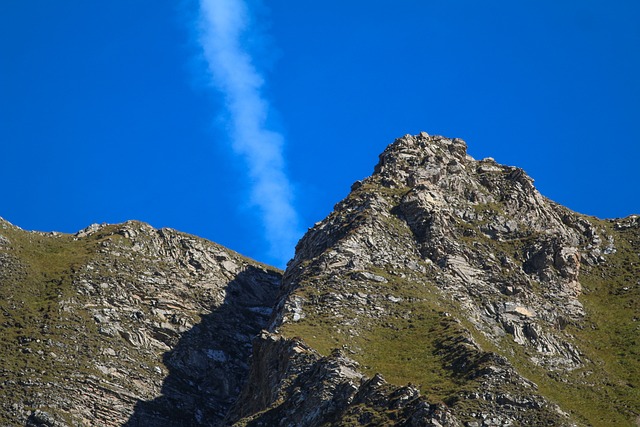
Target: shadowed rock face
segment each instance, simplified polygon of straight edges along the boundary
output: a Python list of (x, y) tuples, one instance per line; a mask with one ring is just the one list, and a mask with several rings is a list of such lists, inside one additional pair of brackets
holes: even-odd
[[(32, 425), (49, 425), (54, 421), (62, 425), (162, 426), (189, 425), (217, 425), (239, 393), (248, 372), (252, 337), (267, 325), (280, 283), (280, 273), (250, 261), (213, 243), (168, 229), (156, 230), (142, 223), (131, 222), (121, 225), (90, 227), (74, 236), (28, 233), (5, 223), (0, 231), (5, 241), (0, 253), (3, 257), (3, 295), (8, 303), (3, 305), (3, 352), (12, 365), (3, 367), (1, 425), (24, 425), (25, 419)], [(32, 299), (26, 292), (39, 296)]]
[[(424, 405), (445, 404), (436, 412), (447, 415), (438, 423), (445, 425), (552, 425), (595, 424), (625, 410), (616, 422), (623, 426), (637, 415), (631, 407), (640, 401), (633, 389), (623, 386), (606, 389), (634, 404), (612, 407), (608, 402), (587, 415), (578, 408), (592, 405), (604, 390), (597, 387), (602, 378), (615, 378), (598, 367), (604, 364), (584, 326), (598, 323), (593, 297), (583, 298), (582, 271), (586, 271), (587, 292), (595, 292), (594, 276), (617, 269), (612, 247), (627, 239), (617, 235), (611, 223), (579, 215), (542, 197), (522, 169), (497, 164), (493, 159), (475, 160), (466, 154), (466, 144), (461, 140), (423, 134), (399, 138), (383, 152), (372, 176), (353, 185), (351, 195), (336, 205), (334, 212), (315, 226), (301, 240), (284, 276), (283, 289), (270, 329), (285, 337), (300, 337), (327, 356), (334, 347), (361, 364), (359, 370), (370, 376), (379, 373), (397, 385), (413, 382), (425, 396)], [(383, 405), (372, 408), (354, 398), (365, 393), (359, 380), (347, 379), (352, 394), (318, 392), (325, 399), (315, 405), (317, 411), (303, 420), (302, 425), (365, 425), (368, 418), (406, 425), (439, 425), (427, 418), (396, 412)], [(285, 426), (301, 422), (291, 405), (291, 380), (265, 384), (262, 390), (253, 392), (273, 399), (257, 402), (242, 398), (235, 413), (239, 424), (269, 425), (269, 420), (280, 419)], [(274, 355), (261, 344), (253, 358), (268, 366)], [(624, 315), (625, 333), (631, 335), (633, 305)], [(636, 374), (618, 373), (638, 384), (638, 365), (627, 359)], [(638, 273), (638, 251), (629, 254), (629, 267)], [(575, 404), (576, 388), (585, 394), (581, 403)], [(420, 404), (416, 393), (407, 407)], [(260, 384), (252, 370), (250, 384)], [(629, 241), (638, 243), (638, 228)], [(583, 301), (590, 303), (591, 312), (586, 311)], [(549, 397), (548, 390), (563, 389)], [(311, 383), (297, 389), (310, 390)]]
[(222, 304), (203, 316), (198, 324), (181, 335), (175, 346), (163, 355), (163, 361), (168, 370), (158, 398), (136, 404), (134, 413), (125, 426), (184, 426), (219, 425), (231, 405), (237, 398), (246, 379), (251, 351), (251, 338), (264, 328), (273, 304), (278, 284), (278, 275), (266, 275), (264, 270), (250, 266), (240, 272), (225, 287), (226, 297)]
[(443, 404), (429, 404), (416, 388), (411, 386), (399, 387), (391, 386), (379, 375), (367, 379), (359, 370), (359, 365), (339, 350), (335, 350), (328, 356), (324, 357), (298, 339), (289, 339), (264, 331), (254, 342), (254, 361), (246, 388), (224, 423), (251, 426), (272, 426), (277, 425), (296, 426), (345, 425), (400, 425), (411, 426), (446, 425), (459, 426), (460, 424)]
[(405, 426), (632, 425), (640, 414), (640, 329), (640, 222), (637, 216), (607, 222), (577, 214), (541, 196), (524, 170), (467, 156), (465, 141), (424, 134), (399, 138), (382, 153), (371, 177), (353, 184), (351, 193), (302, 238), (284, 276), (212, 243), (168, 229), (158, 230), (137, 222), (90, 227), (74, 235), (28, 233), (0, 220), (0, 424), (40, 426), (100, 425), (111, 426), (312, 426), (401, 425)]

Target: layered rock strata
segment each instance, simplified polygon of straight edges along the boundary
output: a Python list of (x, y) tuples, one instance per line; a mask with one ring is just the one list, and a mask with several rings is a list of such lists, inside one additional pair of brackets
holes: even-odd
[[(332, 214), (309, 230), (299, 244), (284, 276), (283, 289), (269, 330), (294, 340), (301, 338), (328, 357), (335, 357), (332, 348), (360, 363), (358, 371), (400, 385), (413, 382), (416, 393), (408, 401), (430, 406), (442, 404), (440, 412), (448, 415), (437, 423), (426, 416), (417, 424), (409, 412), (367, 407), (361, 397), (367, 388), (365, 379), (348, 378), (350, 393), (317, 391), (314, 416), (304, 419), (303, 425), (367, 425), (367, 416), (349, 418), (354, 411), (364, 414), (376, 413), (377, 420), (401, 425), (571, 425), (586, 421), (578, 414), (576, 418), (547, 394), (551, 386), (574, 381), (587, 390), (591, 384), (582, 377), (602, 362), (591, 360), (579, 346), (580, 338), (573, 335), (584, 328), (586, 314), (581, 298), (580, 271), (583, 265), (597, 270), (616, 249), (610, 226), (573, 212), (541, 196), (523, 169), (500, 165), (492, 159), (475, 160), (468, 155), (464, 141), (423, 134), (399, 138), (383, 152), (372, 176), (354, 184), (350, 195), (338, 204)], [(252, 380), (251, 385), (262, 384), (262, 388), (251, 393), (272, 397), (260, 402), (241, 399), (235, 412), (237, 424), (268, 425), (276, 414), (282, 425), (296, 425), (301, 421), (289, 405), (297, 398), (295, 383), (286, 373), (283, 379), (268, 383)], [(274, 353), (260, 349), (271, 348), (262, 341), (252, 359), (261, 366), (270, 366)], [(307, 372), (316, 372), (315, 362), (296, 362), (295, 377), (303, 381)], [(524, 372), (551, 376), (555, 380), (544, 383), (544, 392)]]
[(169, 229), (156, 230), (137, 221), (118, 225), (94, 225), (74, 235), (26, 232), (0, 219), (0, 425), (59, 426), (101, 425), (108, 426), (468, 426), (564, 425), (625, 426), (640, 422), (640, 222), (637, 216), (607, 221), (580, 215), (541, 196), (524, 170), (468, 156), (465, 141), (423, 134), (400, 137), (383, 152), (372, 176), (353, 184), (351, 192), (326, 219), (314, 225), (300, 241), (284, 275), (212, 243)]
[(3, 221), (0, 230), (3, 240), (0, 248), (2, 295), (0, 305), (3, 364), (0, 368), (0, 425), (50, 425), (141, 426), (218, 425), (241, 390), (248, 372), (252, 337), (267, 325), (280, 283), (280, 272), (251, 261), (213, 243), (169, 229), (156, 230), (142, 223), (130, 222), (120, 225), (94, 225), (72, 236), (55, 233), (32, 233), (23, 231)]

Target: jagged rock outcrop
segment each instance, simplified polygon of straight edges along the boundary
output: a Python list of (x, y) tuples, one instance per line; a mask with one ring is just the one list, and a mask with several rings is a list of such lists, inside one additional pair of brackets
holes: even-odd
[(255, 341), (253, 363), (247, 386), (225, 422), (236, 425), (257, 426), (317, 426), (329, 424), (334, 425), (370, 425), (437, 426), (443, 424), (457, 426), (461, 425), (444, 405), (430, 405), (414, 386), (392, 387), (379, 374), (370, 379), (360, 373), (358, 363), (347, 357), (339, 350), (334, 350), (329, 356), (323, 357), (299, 339), (289, 339), (264, 331)]
[(457, 426), (640, 425), (640, 217), (604, 221), (578, 214), (543, 197), (522, 169), (500, 165), (492, 159), (475, 160), (467, 154), (465, 141), (423, 134), (399, 138), (382, 153), (372, 176), (353, 184), (351, 192), (326, 219), (314, 225), (300, 241), (284, 275), (209, 242), (169, 229), (156, 230), (139, 222), (92, 226), (74, 235), (26, 232), (0, 219), (0, 424), (38, 426), (114, 425), (137, 426)]
[[(339, 205), (332, 216), (312, 230), (301, 243), (286, 282), (288, 288), (295, 287), (310, 268), (300, 269), (299, 264), (313, 260), (314, 266), (323, 262), (325, 274), (350, 276), (353, 270), (369, 271), (376, 268), (413, 277), (417, 280), (436, 280), (437, 287), (449, 297), (462, 302), (467, 317), (490, 339), (497, 344), (505, 334), (510, 334), (519, 344), (536, 348), (535, 357), (547, 366), (578, 367), (581, 359), (554, 325), (580, 321), (584, 313), (578, 297), (580, 293), (578, 278), (581, 251), (595, 263), (600, 255), (601, 236), (587, 220), (543, 198), (521, 169), (499, 165), (490, 159), (476, 161), (467, 156), (464, 141), (423, 135), (400, 138), (383, 153), (372, 177), (357, 185), (357, 189)], [(335, 239), (327, 251), (327, 243), (319, 243), (316, 233), (324, 239)], [(427, 270), (437, 272), (432, 278), (424, 274)], [(539, 284), (545, 292), (535, 292), (533, 288)], [(294, 298), (289, 306), (300, 305)]]
[(244, 258), (213, 243), (169, 229), (156, 230), (142, 223), (130, 222), (120, 225), (94, 225), (72, 236), (55, 233), (29, 233), (2, 221), (0, 310), (3, 362), (0, 367), (0, 424), (44, 426), (81, 425), (124, 426), (218, 425), (241, 390), (249, 368), (248, 364), (253, 336), (266, 326), (280, 283), (280, 273)]
[[(476, 160), (467, 155), (464, 141), (423, 134), (396, 139), (382, 154), (372, 176), (353, 185), (351, 194), (336, 206), (331, 216), (314, 226), (298, 244), (295, 257), (288, 266), (271, 329), (288, 337), (300, 337), (326, 355), (335, 347), (359, 362), (367, 375), (381, 372), (397, 385), (412, 382), (426, 395), (425, 405), (444, 402), (448, 416), (443, 425), (572, 425), (589, 420), (544, 393), (557, 385), (570, 388), (577, 384), (585, 390), (595, 383), (586, 380), (602, 362), (593, 360), (581, 344), (585, 340), (584, 325), (588, 316), (582, 302), (581, 266), (597, 271), (604, 266), (615, 242), (610, 226), (575, 213), (544, 198), (533, 186), (533, 180), (518, 168), (500, 165), (492, 159)], [(255, 426), (267, 421), (269, 412), (290, 404), (287, 386), (270, 384), (258, 392), (281, 396), (276, 403), (262, 402), (247, 419)], [(542, 378), (544, 391), (524, 373), (549, 374), (554, 380)], [(340, 424), (335, 414), (330, 414), (307, 425)], [(266, 365), (272, 355), (258, 351), (253, 360)], [(639, 410), (627, 407), (627, 420)], [(304, 370), (299, 364), (295, 371), (313, 370), (311, 363)]]

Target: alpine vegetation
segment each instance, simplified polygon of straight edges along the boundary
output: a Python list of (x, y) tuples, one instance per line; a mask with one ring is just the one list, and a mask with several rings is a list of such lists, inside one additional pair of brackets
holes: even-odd
[(245, 427), (278, 426), (315, 427), (395, 426), (490, 427), (504, 426), (621, 427), (640, 425), (640, 215), (604, 220), (575, 212), (542, 196), (524, 169), (470, 156), (464, 140), (422, 133), (398, 138), (382, 152), (371, 176), (356, 182), (330, 215), (306, 231), (284, 273), (206, 240), (171, 229), (157, 229), (138, 221), (90, 226), (74, 234), (29, 232), (0, 219), (0, 426), (67, 427), (84, 425), (114, 427)]

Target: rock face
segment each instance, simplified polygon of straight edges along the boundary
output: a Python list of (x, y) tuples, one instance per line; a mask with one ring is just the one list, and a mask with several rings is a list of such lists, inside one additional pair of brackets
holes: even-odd
[(358, 363), (347, 357), (339, 350), (334, 350), (329, 356), (323, 357), (299, 339), (289, 339), (265, 331), (255, 340), (253, 363), (247, 386), (227, 418), (225, 424), (260, 426), (316, 426), (329, 424), (334, 425), (366, 425), (401, 424), (406, 426), (461, 425), (443, 404), (430, 405), (414, 386), (395, 387), (390, 385), (379, 375), (369, 378), (360, 373)]
[(247, 373), (252, 337), (267, 325), (280, 283), (280, 272), (251, 261), (210, 242), (168, 229), (156, 230), (142, 223), (130, 222), (120, 225), (92, 226), (74, 235), (27, 233), (3, 221), (0, 230), (4, 243), (0, 250), (2, 261), (1, 335), (3, 360), (0, 387), (0, 425), (56, 425), (145, 426), (218, 425), (241, 390)]
[(336, 205), (334, 212), (307, 232), (283, 275), (212, 243), (171, 230), (157, 230), (140, 223), (89, 227), (74, 236), (26, 232), (0, 221), (0, 357), (0, 425), (66, 426), (77, 425), (174, 426), (356, 426), (398, 425), (411, 426), (631, 425), (640, 422), (640, 226), (639, 217), (605, 221), (577, 214), (542, 197), (523, 170), (469, 157), (463, 140), (421, 134), (398, 139), (383, 152), (372, 176), (354, 184), (348, 197)]
[[(415, 392), (401, 412), (386, 405), (367, 405), (365, 380), (349, 379), (349, 393), (318, 391), (309, 418), (302, 419), (289, 407), (295, 399), (313, 400), (297, 390), (312, 390), (311, 385), (297, 386), (288, 373), (265, 384), (252, 373), (250, 384), (263, 386), (248, 395), (272, 396), (266, 400), (240, 399), (230, 420), (249, 425), (269, 425), (277, 418), (281, 425), (368, 425), (367, 416), (377, 420), (371, 424), (492, 426), (497, 425), (627, 425), (639, 414), (638, 363), (630, 361), (637, 356), (637, 300), (625, 300), (625, 310), (617, 312), (615, 322), (597, 316), (607, 309), (599, 299), (616, 288), (638, 291), (638, 231), (636, 219), (608, 222), (575, 213), (542, 197), (522, 169), (497, 164), (493, 159), (475, 160), (466, 154), (466, 144), (461, 140), (423, 134), (399, 138), (383, 152), (372, 176), (352, 186), (352, 191), (325, 220), (315, 225), (301, 240), (283, 278), (283, 289), (269, 330), (294, 340), (301, 339), (327, 357), (335, 357), (334, 348), (360, 364), (356, 371), (398, 385), (412, 383)], [(625, 367), (614, 375), (601, 366), (622, 361), (604, 358), (601, 350), (612, 343), (602, 333), (594, 340), (593, 330), (610, 330), (618, 320), (627, 326), (618, 329), (630, 341), (626, 343)], [(270, 367), (276, 355), (260, 338), (252, 359)], [(295, 378), (300, 382), (317, 369), (315, 362), (295, 362)], [(446, 417), (437, 420), (413, 415), (419, 401)], [(603, 285), (602, 276), (618, 277), (620, 261), (630, 270), (627, 277)], [(624, 261), (611, 256), (622, 241), (628, 244)], [(614, 399), (602, 399), (603, 392), (618, 396)], [(616, 229), (629, 230), (625, 237), (616, 234)], [(371, 415), (353, 418), (354, 412)], [(602, 387), (606, 381), (619, 386)]]

